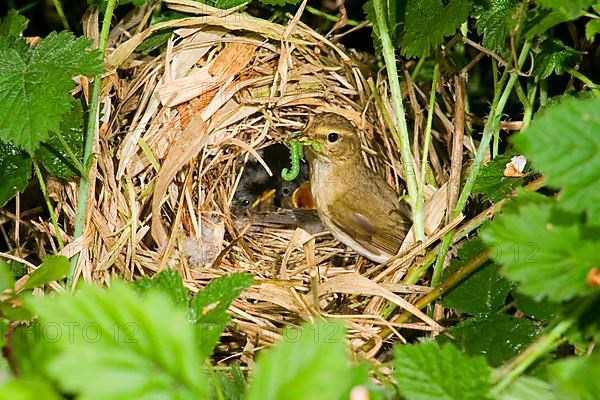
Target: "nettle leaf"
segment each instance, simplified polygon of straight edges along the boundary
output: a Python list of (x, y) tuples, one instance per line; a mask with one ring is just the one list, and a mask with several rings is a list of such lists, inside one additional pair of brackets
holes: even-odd
[(152, 291), (140, 297), (133, 288), (117, 280), (109, 289), (92, 286), (82, 286), (75, 295), (65, 293), (54, 297), (46, 296), (31, 300), (43, 326), (54, 326), (62, 334), (46, 339), (46, 329), (42, 330), (42, 339), (55, 347), (46, 371), (58, 384), (62, 390), (80, 399), (174, 398), (208, 398), (209, 392), (208, 378), (203, 371), (200, 356), (195, 345), (196, 338), (194, 330), (187, 320), (184, 311), (176, 307), (164, 293)]
[(59, 33), (52, 33), (33, 48), (28, 47), (24, 39), (0, 40), (0, 139), (11, 142), (27, 151), (29, 154), (33, 154), (40, 144), (48, 139), (49, 133), (58, 130), (63, 117), (71, 108), (69, 92), (75, 85), (71, 78), (77, 75), (91, 75), (102, 71), (102, 61), (99, 52), (90, 50), (91, 41), (83, 38), (76, 38), (72, 33), (64, 31)]
[(244, 273), (235, 273), (215, 279), (211, 282), (202, 290), (195, 295), (191, 302), (190, 306), (189, 319), (196, 324), (199, 340), (200, 350), (203, 356), (209, 356), (220, 337), (230, 319), (227, 311), (230, 306), (232, 301), (240, 295), (242, 291), (251, 286), (252, 282), (252, 276)]
[(559, 399), (580, 400), (588, 400), (597, 399), (600, 392), (600, 381), (598, 378), (600, 375), (600, 354), (597, 352), (585, 357), (572, 357), (568, 359), (556, 362), (549, 366), (549, 373), (551, 380), (558, 389)]
[(17, 36), (21, 35), (26, 28), (28, 24), (28, 19), (20, 14), (14, 9), (10, 9), (5, 17), (0, 20), (0, 36)]
[[(77, 168), (69, 157), (66, 150), (55, 132), (52, 132), (47, 142), (41, 144), (36, 153), (36, 157), (43, 165), (49, 173), (60, 178), (67, 179), (79, 175)], [(75, 99), (71, 99), (71, 111), (67, 114), (62, 121), (59, 130), (61, 135), (75, 156), (82, 162), (83, 154), (83, 109), (81, 103)]]
[(600, 148), (600, 101), (597, 97), (582, 99), (567, 97), (562, 101), (549, 107), (534, 118), (527, 130), (514, 136), (513, 141), (536, 165), (546, 178), (549, 186), (561, 188), (559, 199), (561, 206), (576, 212), (587, 212), (590, 224), (600, 226), (600, 159), (597, 155)]
[(0, 207), (3, 206), (18, 193), (24, 190), (28, 183), (31, 177), (32, 167), (32, 161), (30, 156), (9, 142), (5, 142), (0, 139), (0, 174), (3, 176), (0, 180)]
[(39, 267), (39, 268), (32, 272), (22, 289), (30, 289), (40, 287), (48, 283), (65, 278), (69, 272), (70, 266), (69, 260), (65, 256), (49, 255), (44, 258), (43, 262)]
[(481, 236), (484, 241), (495, 248), (493, 255), (494, 260), (503, 265), (502, 274), (512, 280), (520, 283), (519, 290), (537, 300), (546, 297), (553, 301), (567, 300), (576, 296), (584, 296), (594, 290), (586, 284), (586, 277), (590, 269), (600, 264), (600, 254), (597, 250), (600, 242), (587, 239), (582, 226), (573, 222), (573, 216), (565, 216), (551, 200), (543, 204), (536, 203), (523, 205), (516, 210), (506, 211), (495, 218), (493, 222), (482, 230)]
[(535, 59), (535, 63), (534, 74), (541, 79), (547, 79), (553, 72), (560, 76), (567, 69), (575, 66), (579, 61), (581, 57), (581, 53), (574, 49), (563, 44), (559, 39), (551, 38), (543, 42), (540, 47), (540, 52)]
[(481, 0), (475, 7), (474, 14), (479, 16), (475, 26), (479, 34), (483, 36), (483, 46), (494, 51), (505, 49), (510, 32), (517, 27), (517, 23), (520, 19), (519, 15), (524, 12), (524, 8), (520, 6), (521, 2), (517, 0)]
[[(511, 288), (510, 283), (498, 273), (499, 266), (491, 262), (486, 262), (480, 269), (464, 280), (456, 287), (451, 290), (444, 296), (443, 303), (446, 307), (450, 307), (462, 312), (477, 315), (485, 315), (495, 311), (502, 306)], [(465, 244), (458, 252), (458, 258), (453, 259), (450, 267), (445, 271), (445, 275), (448, 276), (455, 272), (474, 257), (482, 253), (486, 249), (486, 245), (479, 239), (473, 239)]]
[(269, 400), (284, 399), (289, 400), (312, 399), (338, 399), (349, 398), (349, 393), (353, 386), (366, 384), (368, 377), (367, 370), (361, 367), (352, 367), (346, 350), (345, 329), (340, 322), (329, 321), (313, 325), (306, 325), (301, 329), (288, 328), (283, 335), (283, 340), (274, 346), (267, 352), (259, 354), (253, 378), (246, 399), (251, 400)]
[(589, 21), (588, 21), (585, 27), (585, 34), (587, 39), (591, 41), (593, 41), (596, 34), (600, 33), (600, 19), (593, 19)]
[(174, 304), (185, 310), (189, 302), (190, 291), (183, 286), (183, 282), (180, 273), (173, 269), (167, 269), (150, 278), (146, 276), (132, 283), (133, 287), (137, 289), (141, 293), (146, 293), (155, 290), (161, 291), (170, 297)]
[(490, 379), (491, 370), (483, 357), (469, 357), (461, 353), (456, 346), (450, 344), (440, 345), (434, 342), (395, 346), (394, 372), (399, 392), (408, 400), (449, 400), (453, 399), (462, 400), (479, 400), (485, 397), (491, 386)]
[(446, 5), (440, 0), (408, 0), (406, 6), (405, 23), (403, 36), (400, 41), (400, 45), (402, 49), (402, 54), (408, 57), (418, 57), (426, 55), (432, 48), (436, 48), (443, 43), (445, 37), (453, 35), (461, 24), (466, 21), (472, 6), (471, 0), (450, 0)]
[[(509, 195), (518, 187), (522, 186), (525, 177), (507, 177), (503, 175), (506, 168), (506, 164), (510, 162), (513, 154), (506, 154), (497, 157), (489, 162), (481, 168), (480, 172), (477, 177), (473, 189), (473, 193), (482, 193), (482, 199), (486, 201), (488, 200), (494, 202), (498, 201)], [(523, 172), (526, 174), (533, 170), (529, 162)]]
[[(540, 332), (540, 327), (533, 321), (523, 318), (517, 318), (504, 314), (499, 314), (486, 317), (474, 318), (469, 319), (449, 329), (448, 333), (454, 337), (454, 342), (467, 354), (473, 356), (481, 355), (485, 357), (489, 365), (493, 367), (499, 366), (516, 355), (534, 340)], [(445, 337), (440, 336), (442, 342), (449, 341)]]

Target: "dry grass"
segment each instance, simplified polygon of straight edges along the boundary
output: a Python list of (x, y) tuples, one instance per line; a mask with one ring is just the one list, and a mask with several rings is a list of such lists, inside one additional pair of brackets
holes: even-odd
[[(345, 319), (349, 324), (352, 344), (358, 351), (367, 341), (376, 344), (366, 357), (377, 357), (383, 343), (378, 334), (385, 326), (396, 333), (392, 340), (403, 340), (397, 330), (403, 328), (430, 331), (441, 330), (439, 325), (411, 305), (429, 289), (425, 286), (401, 285), (401, 278), (423, 249), (406, 248), (407, 254), (386, 266), (377, 266), (336, 242), (329, 234), (310, 235), (302, 230), (293, 231), (240, 224), (228, 210), (240, 171), (240, 162), (269, 144), (285, 141), (289, 134), (302, 128), (312, 114), (327, 111), (342, 114), (360, 128), (366, 163), (385, 177), (392, 186), (398, 189), (402, 173), (396, 142), (385, 126), (390, 110), (385, 79), (370, 77), (355, 53), (329, 41), (294, 18), (287, 27), (242, 14), (229, 14), (190, 0), (166, 0), (162, 3), (174, 10), (188, 13), (191, 17), (144, 28), (146, 8), (139, 8), (130, 25), (119, 24), (111, 35), (108, 69), (103, 80), (101, 128), (98, 135), (87, 227), (84, 237), (69, 244), (62, 254), (82, 251), (77, 274), (88, 281), (107, 283), (116, 276), (133, 279), (172, 267), (180, 271), (188, 287), (196, 292), (212, 279), (233, 272), (247, 272), (255, 276), (255, 285), (231, 306), (233, 321), (218, 354), (250, 363), (252, 351), (277, 340), (286, 325), (328, 317)], [(437, 109), (435, 138), (430, 157), (432, 177), (428, 211), (429, 245), (440, 237), (439, 225), (445, 213), (449, 158), (447, 146), (452, 130), (452, 112), (442, 103)], [(77, 184), (53, 181), (50, 189), (63, 227), (73, 227)], [(426, 95), (414, 83), (409, 83), (408, 111), (414, 121), (414, 152), (420, 152), (421, 134), (426, 118)], [(157, 57), (143, 56), (133, 50), (155, 31), (168, 28), (175, 29), (165, 51)], [(54, 252), (51, 225), (40, 220), (27, 228), (37, 238), (34, 253)], [(401, 325), (388, 322), (394, 314), (383, 316), (390, 303), (414, 313), (413, 323)], [(452, 98), (440, 84), (439, 95), (452, 105)]]

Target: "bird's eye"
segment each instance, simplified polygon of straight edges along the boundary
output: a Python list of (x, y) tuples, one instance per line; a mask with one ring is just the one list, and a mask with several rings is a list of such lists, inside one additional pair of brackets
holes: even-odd
[(251, 203), (250, 200), (246, 199), (245, 198), (242, 202), (242, 204), (244, 207), (248, 207)]
[(289, 195), (291, 191), (290, 188), (284, 187), (282, 190), (283, 194), (285, 195)]
[(332, 143), (336, 142), (339, 138), (339, 137), (338, 133), (333, 132), (328, 134), (328, 140), (331, 144)]

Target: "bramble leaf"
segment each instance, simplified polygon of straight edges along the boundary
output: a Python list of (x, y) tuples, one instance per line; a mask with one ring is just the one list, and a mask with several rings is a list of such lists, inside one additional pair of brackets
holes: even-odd
[(559, 39), (551, 38), (543, 42), (540, 47), (540, 53), (536, 56), (534, 74), (541, 79), (547, 79), (553, 72), (560, 76), (567, 69), (575, 66), (579, 61), (581, 57), (581, 53), (570, 47), (564, 45)]
[(7, 15), (0, 20), (0, 36), (17, 36), (21, 35), (26, 28), (28, 24), (28, 19), (20, 14), (14, 9), (10, 9)]
[[(481, 168), (480, 172), (477, 177), (473, 189), (473, 193), (482, 193), (482, 199), (494, 202), (498, 201), (502, 199), (513, 192), (513, 190), (523, 184), (524, 178), (520, 177), (508, 177), (504, 176), (504, 171), (507, 163), (511, 162), (512, 154), (506, 154), (497, 157), (489, 162)], [(531, 171), (531, 164), (527, 163), (526, 169), (522, 172), (527, 173)]]
[(408, 0), (406, 7), (405, 24), (402, 38), (400, 44), (404, 56), (411, 57), (419, 57), (427, 54), (432, 47), (436, 48), (443, 43), (445, 37), (453, 35), (461, 24), (466, 21), (472, 4), (469, 0), (450, 0), (446, 5), (440, 0)]
[(9, 141), (25, 150), (30, 154), (34, 153), (40, 143), (46, 141), (50, 131), (57, 130), (64, 115), (69, 111), (71, 106), (69, 92), (75, 85), (71, 78), (77, 75), (91, 75), (101, 71), (102, 63), (99, 52), (90, 50), (91, 41), (81, 38), (76, 38), (69, 31), (59, 33), (51, 33), (34, 48), (30, 48), (22, 38), (1, 38), (0, 43), (0, 139)]
[[(443, 298), (443, 302), (446, 307), (454, 308), (458, 311), (476, 315), (484, 315), (495, 311), (503, 304), (510, 290), (510, 283), (498, 273), (499, 266), (491, 262), (487, 262), (480, 269), (464, 280), (457, 286), (449, 291)], [(452, 260), (452, 263), (445, 273), (447, 276), (456, 271), (466, 263), (476, 256), (483, 252), (486, 248), (485, 244), (478, 239), (474, 239), (467, 242), (458, 252), (458, 257)]]
[(56, 346), (47, 368), (48, 374), (57, 381), (62, 390), (80, 399), (171, 398), (209, 398), (208, 376), (203, 372), (201, 360), (195, 345), (196, 339), (193, 328), (186, 319), (184, 311), (176, 307), (165, 294), (155, 291), (139, 296), (134, 289), (124, 283), (117, 281), (108, 289), (84, 285), (76, 294), (62, 294), (55, 297), (47, 296), (31, 300), (43, 326), (54, 325), (64, 330), (50, 345)]
[(503, 50), (506, 46), (510, 31), (516, 28), (519, 17), (523, 10), (518, 0), (482, 0), (475, 7), (474, 14), (479, 16), (476, 25), (478, 33), (483, 36), (483, 46), (491, 50), (497, 51)]
[(30, 156), (9, 142), (5, 142), (0, 139), (0, 172), (3, 178), (0, 181), (0, 208), (4, 205), (19, 192), (23, 191), (27, 185), (31, 177), (32, 167), (32, 161)]
[(597, 97), (582, 99), (566, 96), (563, 101), (549, 107), (534, 118), (527, 130), (514, 136), (513, 141), (536, 166), (545, 177), (549, 186), (560, 188), (559, 199), (561, 206), (576, 212), (587, 212), (589, 224), (600, 226), (600, 158), (597, 154), (600, 150), (600, 101)]
[(584, 357), (572, 357), (555, 363), (549, 367), (549, 373), (551, 380), (558, 389), (558, 398), (562, 399), (577, 400), (589, 400), (596, 399), (600, 391), (600, 381), (598, 378), (600, 375), (600, 354), (596, 352)]
[(408, 400), (479, 400), (485, 397), (491, 385), (490, 380), (490, 369), (483, 357), (468, 357), (464, 355), (452, 344), (446, 344), (441, 346), (434, 342), (428, 342), (415, 345), (395, 345), (394, 375), (396, 379), (399, 392)]
[(558, 400), (555, 396), (552, 389), (553, 389), (551, 384), (543, 380), (529, 376), (521, 376), (511, 384), (494, 397), (494, 400), (537, 400), (541, 399), (550, 400)]
[(535, 299), (547, 298), (554, 301), (567, 300), (576, 296), (584, 296), (594, 290), (586, 284), (586, 277), (589, 270), (595, 266), (600, 265), (600, 254), (597, 250), (600, 242), (587, 239), (582, 225), (574, 223), (572, 216), (565, 216), (551, 200), (544, 204), (535, 203), (524, 205), (513, 211), (506, 211), (496, 217), (492, 223), (482, 230), (481, 238), (490, 245), (494, 245), (496, 251), (492, 254), (495, 261), (503, 265), (501, 273), (512, 280), (520, 283), (519, 290)]
[[(532, 321), (524, 318), (517, 318), (504, 314), (499, 314), (485, 317), (468, 319), (449, 329), (448, 333), (455, 338), (454, 342), (467, 354), (473, 356), (480, 355), (485, 357), (490, 366), (496, 367), (509, 360), (531, 343), (540, 332), (539, 326)], [(442, 339), (443, 343), (449, 339)]]
[(347, 398), (352, 387), (361, 384), (365, 384), (368, 378), (367, 371), (363, 368), (352, 368), (346, 352), (345, 330), (342, 324), (331, 321), (318, 324), (304, 326), (301, 330), (289, 328), (284, 334), (283, 340), (268, 351), (259, 355), (252, 382), (248, 390), (247, 400), (269, 400), (284, 399), (289, 400), (312, 399), (338, 399)]

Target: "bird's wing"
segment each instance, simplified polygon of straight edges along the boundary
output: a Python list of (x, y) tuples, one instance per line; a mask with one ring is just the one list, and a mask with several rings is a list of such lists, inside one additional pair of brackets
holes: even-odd
[(396, 194), (387, 186), (376, 195), (385, 196), (387, 201), (372, 200), (373, 193), (369, 194), (371, 201), (364, 199), (354, 191), (347, 191), (337, 198), (335, 202), (329, 205), (328, 212), (331, 217), (331, 222), (342, 232), (353, 239), (366, 249), (373, 253), (385, 253), (391, 256), (397, 253), (411, 224), (409, 212), (406, 208), (406, 204), (399, 204), (396, 199)]

